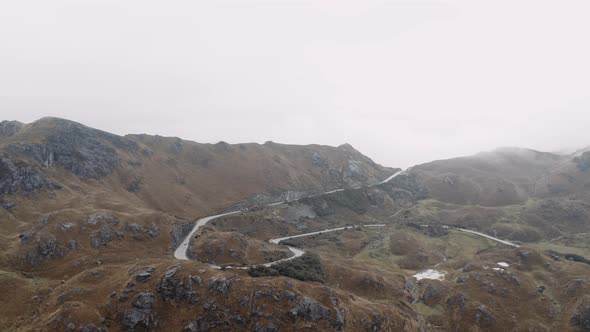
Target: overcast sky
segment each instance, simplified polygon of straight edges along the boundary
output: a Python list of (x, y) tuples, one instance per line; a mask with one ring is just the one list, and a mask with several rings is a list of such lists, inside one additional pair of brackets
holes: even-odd
[(177, 136), (201, 142), (264, 142), (338, 144), (347, 142), (383, 165), (404, 167), (432, 160), (468, 154), (501, 146), (520, 146), (546, 150), (590, 146), (590, 1), (535, 1), (416, 0), (254, 1), (46, 0), (0, 1), (0, 118), (30, 122), (45, 116), (63, 117), (118, 134), (143, 133)]

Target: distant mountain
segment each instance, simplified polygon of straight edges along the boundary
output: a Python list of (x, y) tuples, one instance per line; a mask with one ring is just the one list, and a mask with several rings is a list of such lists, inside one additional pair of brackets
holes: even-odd
[(337, 147), (314, 145), (306, 146), (286, 145), (269, 142), (262, 144), (201, 144), (176, 138), (145, 135), (118, 136), (70, 121), (54, 118), (45, 118), (27, 125), (5, 121), (0, 124), (0, 192), (4, 201), (24, 199), (22, 194), (51, 193), (60, 197), (96, 194), (109, 191), (109, 197), (120, 202), (131, 200), (136, 205), (138, 201), (146, 208), (194, 215), (223, 207), (262, 193), (268, 200), (285, 192), (312, 192), (355, 187), (377, 183), (391, 175), (396, 170), (380, 166), (347, 144)]
[(443, 203), (432, 210), (424, 204), (416, 206), (408, 218), (421, 218), (429, 209), (428, 218), (451, 224), (461, 224), (471, 228), (497, 234), (505, 238), (523, 241), (533, 241), (553, 238), (564, 234), (583, 233), (590, 232), (590, 152), (585, 152), (577, 156), (569, 155), (561, 155), (525, 149), (511, 148), (504, 148), (490, 152), (486, 152), (471, 156), (431, 162), (413, 167), (407, 173), (412, 176), (428, 190), (430, 200)]
[(459, 204), (474, 204), (486, 206), (499, 206), (516, 204), (525, 202), (528, 198), (537, 194), (537, 184), (547, 175), (566, 164), (571, 162), (571, 157), (526, 149), (512, 148), (504, 148), (489, 152), (484, 152), (473, 156), (463, 157), (431, 162), (413, 167), (411, 172), (421, 179), (430, 190), (432, 197), (445, 202)]
[[(268, 142), (264, 144), (203, 144), (172, 137), (141, 135), (119, 136), (64, 119), (44, 118), (29, 124), (3, 120), (0, 127), (0, 292), (16, 306), (0, 300), (0, 330), (40, 330), (97, 331), (95, 326), (112, 326), (107, 330), (151, 330), (158, 319), (170, 325), (158, 327), (162, 330), (181, 330), (192, 322), (178, 320), (173, 310), (161, 309), (154, 319), (154, 293), (161, 299), (155, 302), (164, 304), (174, 298), (189, 307), (203, 300), (199, 310), (208, 310), (204, 301), (227, 301), (229, 288), (236, 291), (229, 296), (234, 301), (263, 301), (252, 296), (261, 286), (243, 279), (228, 279), (219, 271), (200, 272), (208, 266), (200, 263), (185, 264), (181, 273), (191, 273), (181, 277), (173, 272), (177, 263), (172, 252), (193, 226), (195, 218), (225, 210), (270, 203), (331, 190), (353, 188), (377, 184), (399, 170), (380, 166), (347, 144), (337, 147), (317, 145), (298, 146)], [(323, 326), (332, 326), (340, 321), (329, 299), (337, 299), (330, 289), (297, 285), (295, 290), (281, 281), (272, 281), (300, 310), (299, 320)], [(264, 248), (266, 255), (285, 255), (285, 250), (261, 240), (250, 240), (249, 258), (266, 257), (257, 249)], [(235, 324), (255, 325), (248, 311), (252, 305), (236, 303)], [(134, 276), (138, 263), (145, 267), (145, 279), (152, 275), (158, 286), (137, 281)], [(229, 239), (235, 239), (237, 253), (247, 252), (240, 247), (243, 238), (238, 234)], [(206, 312), (203, 319), (224, 321), (216, 312)], [(218, 236), (221, 251), (210, 257), (223, 257), (225, 237)], [(207, 330), (206, 323), (195, 323), (194, 330)], [(186, 288), (201, 287), (201, 291)]]

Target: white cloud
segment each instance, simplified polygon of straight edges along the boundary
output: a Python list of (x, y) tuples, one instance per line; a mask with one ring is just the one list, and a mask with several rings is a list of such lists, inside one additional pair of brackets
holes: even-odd
[(62, 116), (117, 133), (142, 132), (172, 135), (204, 142), (238, 141), (338, 144), (348, 142), (384, 165), (402, 166), (509, 145), (551, 150), (569, 146), (590, 146), (590, 132), (583, 127), (590, 118), (590, 45), (586, 42), (590, 24), (586, 16), (590, 9), (588, 1), (253, 1), (249, 0), (204, 2), (186, 1), (24, 1), (0, 3), (0, 118), (28, 121), (47, 115)]

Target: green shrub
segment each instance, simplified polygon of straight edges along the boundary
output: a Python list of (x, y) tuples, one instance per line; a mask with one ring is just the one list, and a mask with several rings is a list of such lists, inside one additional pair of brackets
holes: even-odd
[(324, 282), (324, 275), (321, 267), (321, 263), (318, 255), (310, 253), (305, 253), (303, 256), (287, 261), (279, 263), (270, 267), (258, 266), (250, 268), (248, 272), (250, 276), (255, 277), (272, 276), (276, 276), (280, 275), (304, 281), (315, 281)]

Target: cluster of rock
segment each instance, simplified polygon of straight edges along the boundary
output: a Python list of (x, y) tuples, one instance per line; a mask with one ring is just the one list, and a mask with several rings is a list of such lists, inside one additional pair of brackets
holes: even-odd
[[(66, 239), (58, 239), (55, 235), (56, 233), (48, 225), (47, 217), (43, 219), (30, 230), (23, 232), (19, 235), (24, 261), (31, 266), (37, 266), (46, 262), (51, 259), (64, 257), (68, 251), (75, 251), (79, 249), (81, 238), (72, 239), (68, 234), (88, 234), (89, 245), (93, 248), (107, 247), (112, 242), (116, 240), (122, 240), (128, 237), (134, 240), (143, 240), (147, 238), (154, 238), (160, 236), (160, 230), (154, 222), (149, 226), (145, 226), (134, 223), (121, 225), (119, 219), (114, 215), (107, 213), (96, 213), (88, 216), (85, 221), (81, 223), (69, 222), (63, 222), (53, 226), (58, 227), (57, 230), (62, 231), (66, 234)], [(77, 233), (69, 233), (76, 229)]]
[(571, 320), (572, 325), (576, 326), (586, 331), (590, 331), (590, 298), (587, 298), (580, 303), (574, 315)]
[(9, 121), (5, 120), (0, 122), (0, 137), (9, 137), (13, 136), (19, 132), (24, 126), (24, 124), (20, 122), (16, 121)]
[(36, 169), (22, 162), (15, 161), (6, 157), (0, 157), (0, 197), (3, 195), (11, 195), (18, 192), (21, 192), (26, 194), (38, 191), (49, 183), (45, 175), (40, 172)]
[[(38, 191), (44, 188), (59, 189), (60, 186), (48, 180), (46, 169), (54, 167), (60, 167), (67, 170), (82, 179), (100, 179), (111, 174), (122, 161), (116, 149), (121, 149), (132, 154), (149, 155), (150, 151), (140, 148), (136, 142), (130, 139), (87, 127), (80, 124), (64, 120), (54, 119), (46, 119), (31, 125), (30, 131), (45, 123), (52, 123), (53, 127), (49, 132), (45, 133), (41, 141), (29, 142), (26, 138), (17, 143), (9, 144), (4, 147), (0, 159), (0, 195), (11, 195), (19, 192), (26, 194)], [(0, 137), (8, 137), (16, 135), (21, 131), (23, 125), (19, 123), (3, 121), (0, 125)], [(129, 190), (135, 192), (139, 190), (141, 185), (141, 179), (137, 178), (129, 184)]]
[[(139, 284), (148, 282), (153, 278), (154, 268), (145, 268), (135, 273), (133, 278), (121, 292), (118, 303), (129, 303), (122, 311), (115, 314), (120, 325), (127, 331), (154, 329), (160, 326), (156, 309), (176, 304), (199, 306), (197, 318), (187, 321), (184, 331), (203, 331), (219, 329), (223, 330), (239, 328), (246, 329), (250, 327), (254, 332), (275, 331), (286, 327), (286, 321), (294, 322), (300, 319), (310, 323), (322, 323), (336, 330), (342, 329), (345, 323), (344, 312), (338, 308), (338, 300), (334, 293), (330, 293), (332, 309), (312, 298), (300, 295), (292, 291), (265, 284), (257, 285), (252, 293), (244, 292), (236, 283), (240, 283), (240, 278), (233, 276), (213, 276), (204, 281), (200, 275), (182, 275), (179, 266), (174, 266), (163, 272), (153, 291), (140, 288)], [(238, 307), (229, 306), (233, 301), (223, 300), (236, 296)], [(291, 283), (287, 282), (286, 287), (292, 287)], [(111, 297), (116, 296), (116, 291)], [(277, 316), (277, 312), (283, 312)]]

